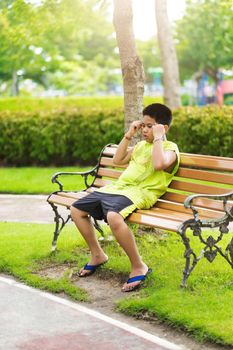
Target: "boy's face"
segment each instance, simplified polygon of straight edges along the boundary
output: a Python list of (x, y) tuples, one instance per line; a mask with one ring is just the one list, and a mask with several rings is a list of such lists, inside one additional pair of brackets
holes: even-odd
[[(149, 116), (145, 115), (142, 120), (141, 127), (141, 132), (143, 137), (147, 142), (152, 143), (154, 139), (153, 130), (152, 126), (158, 124), (154, 119)], [(164, 125), (165, 130), (167, 133), (168, 126), (166, 125)]]

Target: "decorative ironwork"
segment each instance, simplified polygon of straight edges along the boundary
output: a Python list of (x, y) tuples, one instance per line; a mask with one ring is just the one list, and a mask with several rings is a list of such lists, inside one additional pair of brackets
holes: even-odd
[[(67, 175), (71, 175), (71, 176), (75, 175), (79, 175), (85, 178), (84, 179), (84, 180), (86, 188), (84, 189), (87, 189), (92, 186), (93, 183), (95, 179), (98, 175), (97, 174), (100, 164), (100, 161), (102, 156), (104, 152), (107, 147), (113, 146), (113, 144), (108, 144), (103, 148), (101, 152), (97, 163), (96, 166), (89, 170), (85, 172), (59, 172), (54, 174), (51, 179), (52, 183), (57, 183), (60, 191), (63, 191), (63, 185), (58, 179), (59, 176)], [(87, 180), (90, 175), (94, 177), (94, 178), (91, 183), (89, 185)]]
[[(188, 197), (184, 203), (185, 207), (191, 208), (193, 212), (194, 218), (186, 221), (181, 225), (178, 231), (185, 247), (184, 257), (186, 260), (183, 276), (181, 283), (181, 287), (185, 287), (188, 278), (198, 262), (203, 256), (210, 262), (213, 262), (217, 255), (220, 254), (230, 265), (233, 269), (233, 237), (225, 249), (218, 245), (221, 241), (223, 237), (229, 233), (228, 225), (233, 219), (233, 206), (229, 209), (227, 206), (227, 201), (233, 198), (233, 192), (223, 195), (216, 196), (214, 195), (193, 195)], [(191, 204), (194, 199), (199, 197), (205, 197), (215, 199), (223, 199), (223, 205), (225, 213), (222, 218), (216, 219), (200, 220), (199, 217), (198, 209)], [(186, 234), (187, 229), (191, 229), (194, 237), (198, 237), (203, 246), (198, 257), (191, 247), (189, 239)], [(216, 230), (216, 237), (210, 234), (207, 238), (203, 236), (202, 228), (217, 228), (219, 232), (218, 234)]]
[(52, 244), (52, 246), (51, 250), (54, 251), (56, 250), (56, 243), (59, 235), (62, 230), (68, 221), (69, 221), (71, 217), (69, 214), (65, 220), (59, 213), (56, 206), (52, 203), (49, 202), (55, 214), (55, 219), (54, 217), (55, 225), (55, 229)]
[[(59, 176), (68, 175), (79, 175), (83, 177), (86, 188), (83, 190), (86, 190), (91, 187), (93, 183), (98, 175), (98, 170), (100, 166), (100, 161), (102, 156), (104, 152), (107, 147), (112, 146), (112, 144), (108, 144), (103, 148), (101, 152), (98, 160), (97, 165), (90, 170), (85, 172), (59, 172), (53, 175), (51, 181), (59, 186), (59, 191), (54, 192), (49, 196), (47, 200), (55, 214), (55, 219), (54, 217), (55, 224), (55, 228), (54, 235), (52, 243), (52, 251), (56, 251), (56, 243), (59, 235), (62, 230), (66, 224), (71, 218), (71, 215), (68, 215), (65, 219), (59, 214), (58, 209), (53, 203), (49, 202), (49, 198), (54, 194), (56, 194), (60, 191), (64, 192), (68, 191), (64, 191), (64, 187), (61, 181), (57, 180)], [(94, 226), (100, 233), (103, 238), (104, 238), (104, 232), (99, 224), (95, 219), (94, 221)], [(92, 180), (90, 184), (88, 184), (88, 179), (89, 175), (94, 177)]]

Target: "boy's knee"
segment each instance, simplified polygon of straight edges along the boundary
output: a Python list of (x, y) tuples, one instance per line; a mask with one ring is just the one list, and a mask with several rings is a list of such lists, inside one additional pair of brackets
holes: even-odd
[(72, 220), (73, 218), (78, 216), (79, 217), (86, 216), (88, 215), (84, 212), (80, 210), (73, 206), (71, 206), (70, 208), (71, 216)]
[(78, 212), (77, 208), (76, 208), (72, 206), (71, 205), (70, 210), (71, 216), (72, 218), (78, 214)]
[(111, 228), (114, 229), (118, 228), (119, 226), (124, 220), (123, 218), (119, 213), (113, 212), (112, 213), (111, 211), (107, 213), (107, 221)]

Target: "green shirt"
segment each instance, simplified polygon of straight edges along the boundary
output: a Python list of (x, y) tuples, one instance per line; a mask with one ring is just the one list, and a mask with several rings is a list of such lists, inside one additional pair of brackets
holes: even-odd
[(152, 163), (152, 156), (153, 144), (142, 140), (141, 142), (137, 143), (133, 150), (129, 164), (125, 171), (121, 175), (118, 180), (97, 190), (99, 192), (124, 195), (132, 201), (137, 209), (150, 208), (156, 202), (159, 197), (165, 193), (172, 179), (178, 168), (180, 159), (178, 147), (175, 143), (168, 141), (163, 141), (163, 146), (164, 150), (171, 150), (176, 152), (177, 160), (175, 165), (171, 173), (169, 173), (163, 170), (156, 170)]

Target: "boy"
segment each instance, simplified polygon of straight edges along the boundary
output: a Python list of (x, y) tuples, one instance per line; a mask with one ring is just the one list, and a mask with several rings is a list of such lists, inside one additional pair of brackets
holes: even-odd
[[(108, 223), (116, 239), (123, 249), (129, 258), (131, 265), (130, 279), (122, 286), (122, 292), (129, 292), (137, 289), (144, 280), (150, 270), (146, 264), (141, 258), (133, 235), (131, 231), (125, 222), (124, 219), (136, 209), (149, 208), (153, 205), (162, 194), (166, 192), (167, 188), (179, 166), (179, 153), (177, 145), (167, 140), (165, 136), (171, 123), (172, 117), (171, 110), (163, 104), (155, 103), (146, 107), (143, 111), (143, 117), (142, 121), (134, 121), (124, 136), (119, 145), (113, 159), (114, 163), (118, 165), (122, 165), (130, 162), (129, 165), (116, 182), (98, 189), (92, 193), (74, 203), (71, 208), (71, 215), (74, 222), (89, 246), (91, 254), (90, 260), (79, 272), (79, 277), (86, 277), (94, 273), (96, 269), (107, 261), (108, 257), (104, 252), (99, 243), (89, 216), (99, 219), (105, 219)], [(129, 143), (138, 131), (141, 131), (144, 140), (137, 143), (132, 149), (128, 150)]]

